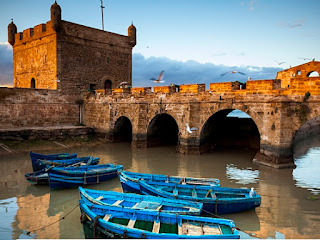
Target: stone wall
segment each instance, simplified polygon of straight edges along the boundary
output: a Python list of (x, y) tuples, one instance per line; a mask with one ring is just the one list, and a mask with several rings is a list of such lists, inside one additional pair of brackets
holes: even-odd
[[(287, 88), (291, 86), (291, 84), (292, 78), (297, 79), (304, 79), (304, 81), (308, 78), (310, 73), (316, 71), (319, 75), (320, 71), (320, 62), (318, 61), (312, 61), (307, 63), (284, 70), (277, 73), (276, 79), (281, 79), (281, 87), (283, 88)], [(312, 80), (312, 77), (309, 79)]]
[(79, 106), (76, 102), (77, 98), (74, 96), (70, 96), (64, 95), (57, 91), (52, 90), (30, 89), (8, 88), (0, 88), (0, 129), (5, 129), (26, 127), (41, 126), (73, 125), (79, 124)]
[(13, 47), (13, 64), (14, 86), (20, 88), (30, 88), (32, 77), (35, 81), (35, 88), (42, 89), (57, 89), (57, 63), (56, 40), (56, 36), (54, 31), (51, 27), (51, 21), (46, 24), (41, 24), (34, 27), (15, 34), (15, 43)]
[(62, 29), (57, 36), (58, 66), (58, 77), (60, 81), (58, 88), (67, 93), (78, 94), (86, 91), (91, 88), (96, 89), (101, 89), (105, 88), (105, 81), (109, 79), (112, 83), (112, 88), (118, 88), (121, 82), (127, 82), (131, 85), (132, 46), (129, 44), (129, 40), (127, 36), (117, 34), (87, 27), (70, 22), (62, 21)]

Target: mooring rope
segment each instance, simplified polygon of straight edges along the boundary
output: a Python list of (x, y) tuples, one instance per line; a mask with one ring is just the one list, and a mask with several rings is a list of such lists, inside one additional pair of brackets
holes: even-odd
[(27, 232), (26, 235), (30, 235), (32, 233), (30, 232), (35, 232), (46, 228), (55, 224), (61, 221), (62, 220), (63, 220), (72, 212), (81, 204), (79, 202), (75, 207), (64, 216), (59, 219), (58, 220), (47, 225), (39, 228), (37, 229), (32, 230)]

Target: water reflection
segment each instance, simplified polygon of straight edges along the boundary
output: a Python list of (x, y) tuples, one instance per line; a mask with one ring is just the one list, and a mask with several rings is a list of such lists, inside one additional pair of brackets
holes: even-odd
[(244, 184), (257, 183), (259, 180), (259, 171), (257, 170), (253, 170), (250, 166), (249, 168), (241, 169), (237, 168), (237, 166), (233, 164), (227, 164), (226, 169), (226, 173), (228, 178), (234, 180), (238, 184)]
[(319, 194), (320, 190), (320, 176), (319, 172), (320, 168), (320, 147), (315, 147), (309, 149), (306, 154), (300, 157), (295, 160), (295, 163), (297, 167), (293, 171), (293, 178), (296, 182), (296, 186), (310, 190), (313, 194)]
[[(132, 149), (128, 143), (118, 143), (116, 144), (104, 144), (94, 147), (85, 147), (69, 149), (70, 152), (76, 152), (81, 156), (89, 155), (101, 157), (100, 163), (111, 163), (124, 165), (124, 170), (152, 173), (198, 177), (212, 177), (219, 178), (222, 186), (229, 187), (254, 187), (262, 197), (261, 206), (254, 211), (249, 211), (221, 216), (234, 220), (237, 227), (244, 231), (260, 238), (320, 238), (319, 230), (320, 216), (319, 200), (313, 200), (307, 199), (312, 192), (320, 189), (319, 179), (309, 178), (317, 176), (320, 169), (319, 162), (311, 159), (319, 159), (320, 148), (313, 148), (303, 156), (296, 160), (297, 169), (274, 169), (251, 163), (256, 152), (232, 150), (222, 150), (198, 156), (177, 154), (174, 147), (156, 147), (145, 149)], [(79, 196), (77, 189), (69, 189), (52, 191), (46, 186), (32, 186), (24, 179), (24, 173), (31, 171), (31, 164), (28, 153), (12, 155), (10, 162), (0, 156), (0, 173), (1, 179), (0, 190), (0, 233), (5, 239), (28, 238), (85, 238), (85, 233), (79, 219), (80, 213), (78, 208), (73, 210), (78, 203)], [(92, 189), (122, 191), (118, 178), (110, 181), (87, 187)], [(31, 236), (26, 235), (26, 231), (33, 231)], [(243, 233), (242, 237), (249, 238), (250, 236)], [(59, 219), (69, 214), (63, 221)], [(43, 229), (39, 228), (50, 225), (52, 226)], [(46, 151), (51, 154), (56, 151)], [(317, 173), (312, 169), (318, 169)]]

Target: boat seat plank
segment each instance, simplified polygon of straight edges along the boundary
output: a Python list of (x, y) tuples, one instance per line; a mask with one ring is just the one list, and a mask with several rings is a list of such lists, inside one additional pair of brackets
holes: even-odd
[(140, 203), (141, 202), (137, 202), (132, 208), (136, 208)]
[(178, 235), (184, 235), (182, 227), (179, 223), (178, 226)]
[(104, 196), (100, 196), (98, 197), (94, 200), (98, 200), (98, 201), (104, 198), (102, 197)]
[(128, 223), (127, 227), (129, 228), (133, 228), (136, 221), (136, 219), (132, 220), (134, 219), (130, 219), (130, 221)]
[(152, 232), (155, 233), (159, 233), (160, 229), (160, 221), (158, 222), (154, 221)]
[[(181, 230), (183, 235), (222, 235), (222, 233), (221, 229), (219, 225), (196, 225), (188, 223), (183, 223), (181, 228), (183, 229)], [(179, 234), (180, 236), (180, 231)]]
[(111, 214), (106, 214), (103, 219), (104, 220), (107, 222), (110, 220), (111, 216)]
[(125, 200), (118, 200), (112, 204), (114, 206), (118, 206)]

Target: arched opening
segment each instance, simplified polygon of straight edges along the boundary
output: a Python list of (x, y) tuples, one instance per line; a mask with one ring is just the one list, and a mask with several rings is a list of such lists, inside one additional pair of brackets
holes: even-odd
[(130, 120), (126, 117), (123, 116), (118, 118), (115, 124), (114, 131), (114, 142), (131, 142), (132, 140), (132, 125)]
[(105, 80), (104, 85), (104, 89), (107, 90), (112, 89), (112, 84), (111, 80)]
[(175, 120), (171, 115), (165, 114), (159, 114), (152, 119), (148, 127), (147, 134), (147, 145), (148, 147), (152, 146), (167, 145), (177, 145), (178, 139), (178, 133), (179, 131), (178, 126)]
[(260, 147), (260, 135), (257, 127), (255, 123), (250, 116), (239, 110), (229, 109), (225, 109), (227, 110), (222, 110), (212, 115), (206, 122), (203, 127), (201, 131), (200, 140), (201, 151), (206, 152), (214, 149), (229, 148), (234, 148), (251, 149), (258, 150)]
[(34, 89), (35, 87), (35, 79), (33, 78), (31, 79), (31, 83), (30, 87)]
[(307, 76), (308, 77), (319, 77), (319, 72), (316, 71), (312, 71), (308, 73)]
[(300, 188), (307, 189), (314, 195), (318, 195), (320, 192), (320, 177), (319, 173), (320, 165), (320, 115), (308, 121), (299, 128), (294, 137), (292, 147), (293, 145), (293, 156), (296, 167), (292, 172), (292, 176), (296, 186)]

